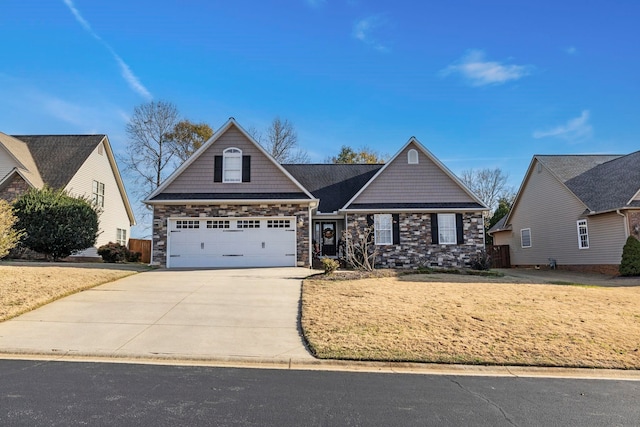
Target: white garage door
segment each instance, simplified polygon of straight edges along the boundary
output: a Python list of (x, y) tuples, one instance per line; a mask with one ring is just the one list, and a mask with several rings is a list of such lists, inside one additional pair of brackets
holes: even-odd
[(191, 218), (169, 219), (168, 253), (167, 268), (188, 267), (255, 267), (296, 266), (296, 240), (295, 217), (272, 217), (270, 218)]

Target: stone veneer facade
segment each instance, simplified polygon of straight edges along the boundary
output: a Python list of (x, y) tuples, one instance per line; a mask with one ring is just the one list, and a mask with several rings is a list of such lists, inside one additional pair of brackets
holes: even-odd
[(640, 210), (628, 211), (628, 216), (629, 234), (639, 239), (640, 239)]
[[(396, 245), (382, 245), (376, 246), (379, 253), (376, 260), (376, 266), (388, 268), (406, 268), (415, 269), (421, 267), (454, 268), (468, 267), (472, 258), (480, 253), (485, 249), (483, 219), (482, 212), (463, 213), (464, 244), (454, 245), (431, 244), (431, 213), (399, 213), (400, 243)], [(364, 231), (367, 226), (367, 214), (348, 214), (347, 221), (349, 230), (358, 230), (357, 234), (352, 231), (352, 236), (364, 237)]]
[(16, 198), (28, 191), (30, 187), (28, 183), (18, 174), (14, 174), (14, 175), (3, 187), (0, 191), (0, 199), (3, 199), (9, 202), (13, 202)]
[(308, 267), (310, 263), (309, 248), (310, 243), (309, 239), (310, 231), (309, 227), (310, 221), (308, 207), (303, 205), (283, 204), (237, 205), (197, 205), (155, 205), (153, 223), (153, 254), (152, 261), (154, 265), (166, 266), (166, 254), (168, 217), (192, 217), (197, 218), (220, 217), (261, 217), (296, 216), (297, 261), (298, 266)]

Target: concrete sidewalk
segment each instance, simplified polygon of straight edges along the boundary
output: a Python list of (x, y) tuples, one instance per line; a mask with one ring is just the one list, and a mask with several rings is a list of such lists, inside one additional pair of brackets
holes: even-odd
[(1, 353), (80, 356), (185, 359), (223, 359), (283, 362), (292, 360), (314, 360), (304, 346), (298, 327), (299, 305), (302, 279), (309, 274), (309, 270), (294, 268), (274, 268), (270, 269), (214, 270), (159, 270), (137, 274), (59, 300), (11, 320), (0, 323), (0, 349)]

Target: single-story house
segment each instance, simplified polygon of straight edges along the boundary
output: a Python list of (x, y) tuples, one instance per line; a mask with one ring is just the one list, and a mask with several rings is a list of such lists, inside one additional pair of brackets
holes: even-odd
[(100, 207), (99, 227), (100, 233), (95, 246), (72, 256), (79, 257), (97, 258), (97, 248), (111, 241), (127, 245), (131, 226), (136, 223), (107, 135), (17, 135), (11, 136), (0, 132), (0, 198), (11, 202), (30, 188), (43, 188), (45, 185), (56, 189), (63, 188), (72, 195), (87, 197)]
[(537, 155), (533, 157), (510, 212), (489, 231), (496, 245), (509, 245), (511, 264), (515, 266), (553, 266), (564, 268), (597, 271), (615, 274), (621, 261), (622, 249), (629, 234), (640, 238), (640, 151), (625, 155)]
[(314, 254), (337, 258), (344, 230), (360, 235), (369, 227), (374, 227), (374, 243), (380, 252), (375, 263), (382, 267), (415, 268), (422, 266), (463, 267), (476, 255), (484, 250), (483, 212), (488, 208), (440, 161), (413, 137), (386, 164), (279, 164), (232, 118), (157, 188), (145, 201), (153, 210), (153, 235), (152, 264), (170, 267), (221, 267), (310, 266)]

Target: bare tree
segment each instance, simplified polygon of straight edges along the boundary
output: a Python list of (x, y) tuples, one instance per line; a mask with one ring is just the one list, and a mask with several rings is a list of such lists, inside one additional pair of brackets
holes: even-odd
[(153, 191), (174, 166), (174, 158), (176, 151), (170, 135), (178, 122), (178, 111), (176, 106), (172, 103), (164, 101), (152, 101), (135, 107), (130, 120), (125, 129), (129, 138), (129, 142), (126, 149), (126, 156), (122, 159), (126, 170), (134, 175), (137, 195), (141, 197)]
[(298, 137), (292, 123), (286, 119), (283, 121), (277, 116), (272, 122), (266, 132), (266, 136), (254, 128), (249, 128), (248, 132), (274, 157), (274, 159), (280, 163), (309, 163), (309, 156), (307, 152), (298, 147)]
[(347, 264), (356, 270), (367, 271), (373, 271), (375, 268), (375, 261), (378, 254), (378, 247), (373, 243), (374, 235), (374, 228), (371, 226), (365, 228), (361, 234), (357, 232), (343, 232), (343, 239), (345, 246), (345, 260)]
[(487, 168), (483, 169), (470, 169), (462, 171), (461, 179), (463, 183), (487, 205), (491, 211), (495, 211), (498, 206), (498, 202), (502, 198), (509, 200), (513, 199), (514, 193), (513, 188), (507, 185), (508, 174), (504, 174), (500, 168), (491, 169)]
[(175, 151), (174, 155), (179, 159), (181, 163), (185, 161), (213, 135), (213, 129), (206, 123), (194, 123), (186, 119), (177, 123), (167, 137), (171, 140), (173, 150)]

